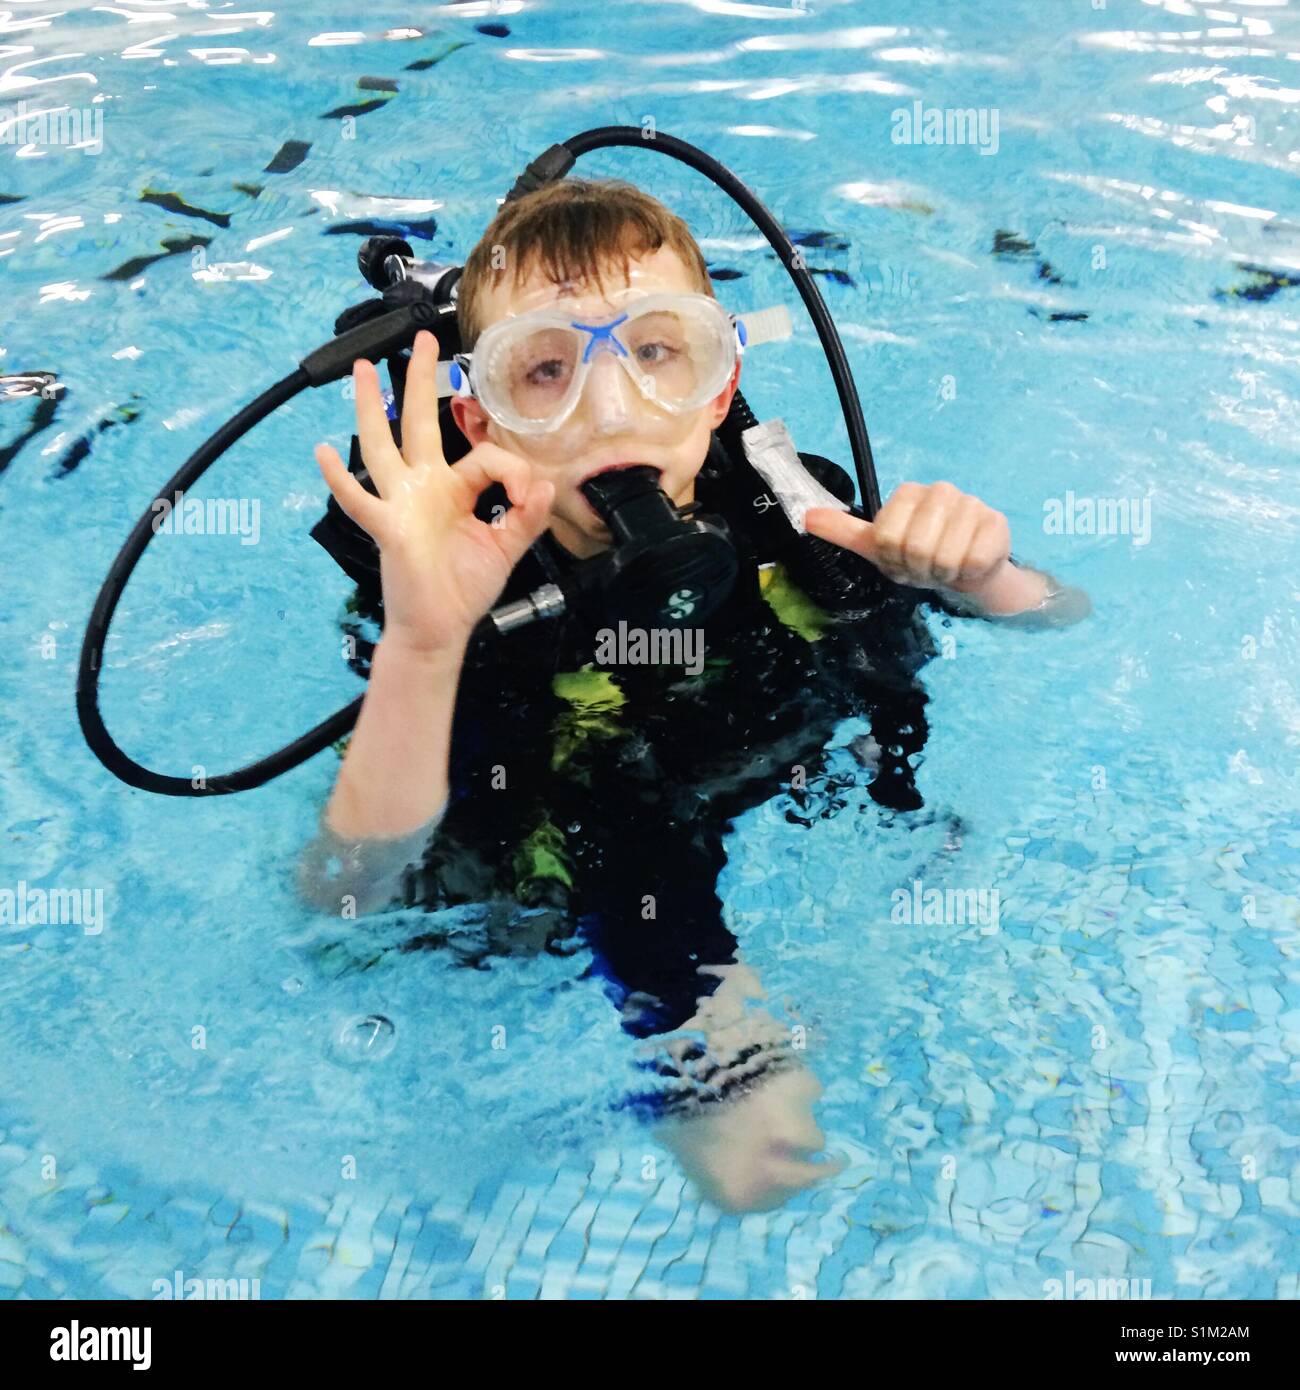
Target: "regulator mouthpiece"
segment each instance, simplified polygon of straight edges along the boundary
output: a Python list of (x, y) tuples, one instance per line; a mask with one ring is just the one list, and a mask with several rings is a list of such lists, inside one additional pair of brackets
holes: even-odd
[(679, 524), (679, 516), (671, 501), (659, 488), (659, 471), (647, 465), (609, 471), (592, 477), (582, 484), (580, 489), (610, 528), (616, 543), (622, 543), (635, 533), (646, 534), (657, 529), (670, 528)]
[(619, 620), (648, 629), (698, 626), (720, 607), (732, 591), (738, 570), (738, 558), (725, 523), (715, 518), (683, 518), (659, 485), (659, 472), (650, 466), (639, 465), (602, 474), (587, 480), (580, 489), (611, 529), (615, 544), (608, 555), (587, 563), (599, 564), (604, 610), (611, 621)]

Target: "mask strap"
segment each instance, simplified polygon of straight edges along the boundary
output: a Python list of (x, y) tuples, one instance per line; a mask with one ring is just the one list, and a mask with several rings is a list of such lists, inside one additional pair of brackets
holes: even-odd
[(450, 360), (439, 360), (435, 367), (436, 393), (439, 398), (453, 396), (472, 397), (474, 393), (470, 384), (468, 370), (469, 354), (457, 354)]
[(792, 322), (788, 308), (784, 305), (777, 305), (769, 308), (734, 316), (738, 336), (742, 350), (764, 343), (789, 338), (792, 334)]

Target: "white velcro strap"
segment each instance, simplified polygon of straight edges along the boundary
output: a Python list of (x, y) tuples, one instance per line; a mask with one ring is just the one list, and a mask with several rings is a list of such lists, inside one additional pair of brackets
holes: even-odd
[(786, 515), (797, 531), (805, 532), (804, 513), (812, 507), (827, 507), (847, 511), (850, 507), (833, 494), (809, 473), (799, 456), (784, 422), (777, 417), (747, 428), (741, 435), (742, 446), (749, 461), (775, 495)]

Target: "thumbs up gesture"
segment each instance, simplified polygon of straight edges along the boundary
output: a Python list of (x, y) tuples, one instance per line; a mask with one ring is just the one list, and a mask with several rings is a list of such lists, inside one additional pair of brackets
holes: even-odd
[(1010, 529), (1005, 515), (947, 482), (924, 485), (909, 482), (899, 485), (870, 522), (831, 508), (812, 508), (804, 515), (807, 532), (861, 555), (894, 582), (904, 585), (950, 591), (965, 596), (988, 613), (1011, 614), (1036, 606), (1047, 592), (1044, 576), (1010, 564)]

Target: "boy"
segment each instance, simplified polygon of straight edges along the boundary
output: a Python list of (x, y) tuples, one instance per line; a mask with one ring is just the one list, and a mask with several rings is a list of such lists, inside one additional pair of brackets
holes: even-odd
[[(583, 939), (634, 1036), (702, 1031), (703, 1047), (677, 1037), (658, 1058), (676, 1093), (642, 1098), (679, 1118), (666, 1137), (706, 1195), (728, 1210), (763, 1210), (832, 1170), (808, 1160), (823, 1142), (810, 1110), (818, 1085), (796, 1061), (776, 1020), (743, 1004), (761, 991), (726, 928), (714, 888), (731, 819), (776, 794), (799, 765), (814, 779), (834, 723), (857, 712), (872, 718), (871, 799), (899, 810), (919, 807), (908, 760), (925, 741), (924, 694), (914, 675), (930, 650), (917, 601), (975, 614), (1059, 622), (1079, 616), (1079, 598), (1011, 562), (1003, 515), (948, 484), (899, 487), (870, 524), (825, 507), (807, 513), (806, 530), (856, 556), (871, 602), (855, 624), (838, 623), (806, 601), (779, 566), (759, 571), (781, 524), (755, 508), (764, 486), (749, 467), (719, 459), (714, 438), (736, 391), (740, 363), (727, 335), (709, 335), (711, 281), (690, 230), (663, 205), (624, 182), (564, 179), (504, 205), (465, 264), (456, 311), (467, 353), (493, 325), (508, 324), (516, 354), (450, 407), (470, 452), (449, 466), (439, 428), (435, 340), (425, 331), (413, 343), (397, 444), (371, 363), (354, 364), (360, 451), (377, 494), (367, 491), (328, 445), (315, 454), (337, 506), (378, 544), (382, 591), (361, 599), (384, 623), (370, 666), (368, 692), (301, 880), (309, 899), (335, 912), (345, 896), (364, 912), (402, 895), (409, 904), (511, 904), (485, 921), (482, 951)], [(611, 533), (580, 486), (593, 475), (636, 463), (657, 469), (660, 489), (680, 507), (696, 500), (728, 520), (743, 558), (735, 593), (703, 627), (709, 662), (698, 674), (640, 665), (593, 669), (596, 618), (582, 609), (500, 639), (470, 639), (489, 609), (610, 546)], [(561, 346), (524, 361), (517, 344), (569, 339), (542, 315), (557, 309), (594, 344), (616, 319), (624, 336), (653, 324), (660, 305), (667, 321), (696, 324), (694, 337), (640, 332), (634, 371), (599, 350), (579, 378)], [(835, 465), (807, 454), (803, 461), (843, 501), (853, 486)], [(720, 386), (701, 404), (691, 392), (722, 374)]]

